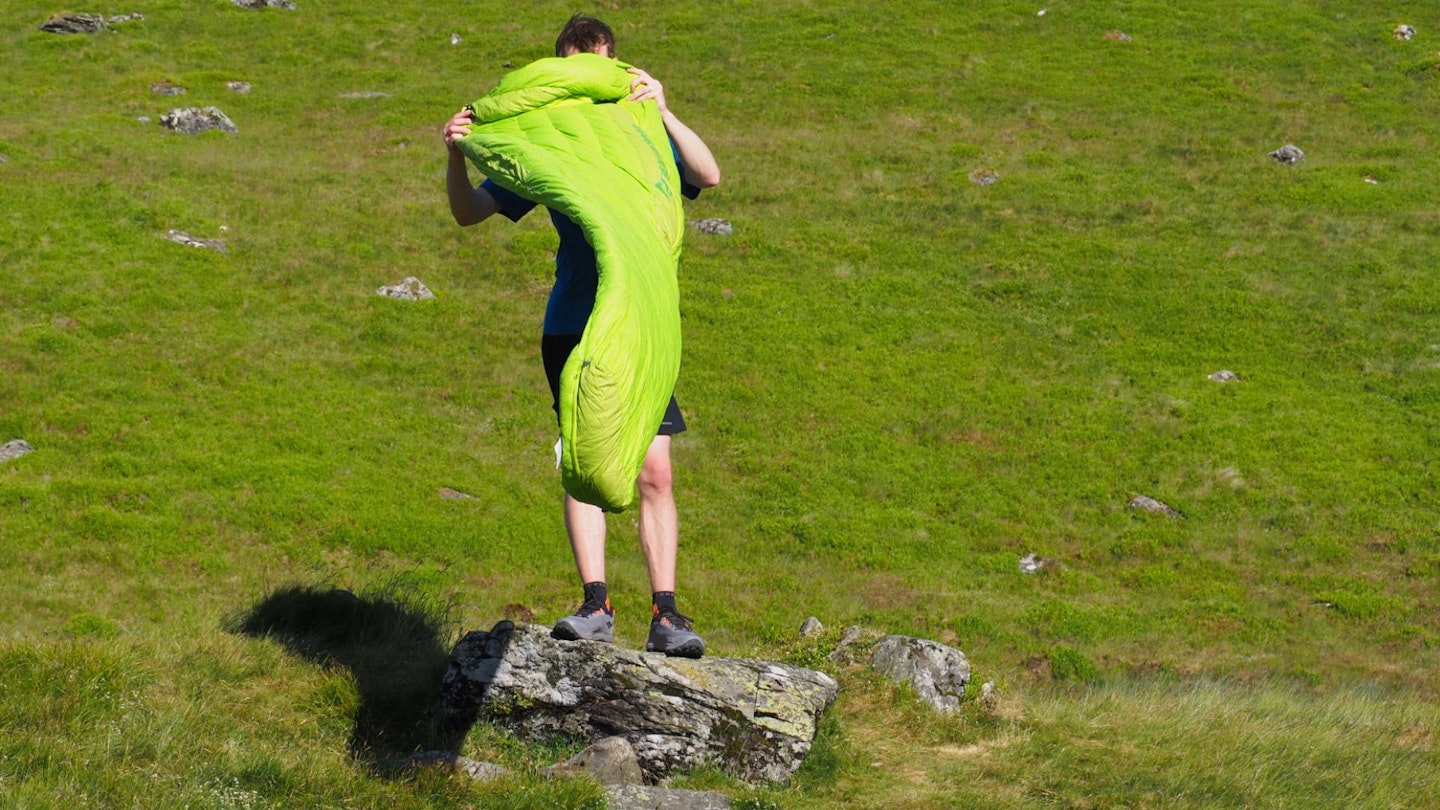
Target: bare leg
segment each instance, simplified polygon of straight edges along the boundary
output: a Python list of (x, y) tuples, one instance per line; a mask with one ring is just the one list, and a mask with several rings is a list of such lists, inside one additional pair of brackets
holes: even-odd
[(639, 534), (653, 593), (669, 593), (663, 597), (657, 597), (652, 604), (653, 614), (645, 650), (672, 656), (699, 658), (705, 653), (704, 640), (692, 630), (690, 621), (677, 613), (674, 601), (678, 539), (678, 520), (673, 493), (672, 468), (670, 456), (671, 437), (659, 436), (652, 443), (647, 453), (639, 479), (640, 503)]
[(603, 583), (605, 579), (605, 540), (606, 524), (603, 512), (598, 508), (575, 500), (566, 494), (564, 504), (565, 522), (577, 568), (585, 588), (585, 600), (575, 614), (561, 618), (552, 629), (551, 637), (561, 640), (583, 640), (613, 642), (614, 617), (607, 598), (601, 605), (603, 585), (593, 589), (589, 583)]
[(578, 501), (566, 494), (564, 498), (564, 509), (565, 523), (575, 561), (582, 583), (605, 582), (605, 553), (606, 525), (603, 511), (598, 507)]
[(656, 436), (647, 452), (639, 478), (639, 535), (642, 551), (645, 557), (652, 592), (674, 591), (676, 582), (676, 563), (678, 544), (678, 516), (673, 494), (673, 474), (670, 454), (671, 436)]

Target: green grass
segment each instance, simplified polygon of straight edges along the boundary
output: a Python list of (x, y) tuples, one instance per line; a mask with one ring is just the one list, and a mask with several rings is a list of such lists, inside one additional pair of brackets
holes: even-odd
[[(1423, 3), (1202, 3), (1006, 3), (654, 4), (597, 11), (617, 28), (621, 55), (665, 81), (672, 106), (717, 152), (726, 180), (686, 209), (736, 225), (728, 239), (689, 232), (680, 276), (686, 355), (678, 393), (691, 427), (675, 449), (682, 527), (681, 600), (715, 651), (832, 665), (793, 637), (808, 614), (827, 623), (922, 635), (959, 646), (1003, 699), (946, 721), (858, 669), (835, 668), (845, 688), (816, 753), (789, 789), (751, 792), (718, 773), (689, 777), (758, 806), (1427, 806), (1435, 792), (1440, 391), (1434, 146), (1440, 17)], [(457, 229), (444, 206), (441, 123), (515, 66), (545, 55), (569, 5), (303, 3), (297, 12), (245, 12), (225, 0), (143, 2), (144, 19), (89, 38), (40, 33), (54, 7), (21, 0), (0, 11), (0, 377), (0, 442), (23, 437), (38, 451), (0, 468), (0, 806), (536, 806), (599, 803), (592, 787), (547, 785), (529, 774), (570, 749), (523, 746), (478, 728), (464, 750), (523, 774), (495, 788), (383, 773), (375, 758), (443, 741), (407, 719), (433, 686), (433, 658), (463, 630), (572, 610), (577, 588), (558, 506), (552, 423), (536, 346), (555, 236), (543, 217)], [(334, 588), (356, 592), (375, 613), (345, 614), (321, 651), (284, 622), (249, 637), (234, 622)], [(631, 515), (611, 518), (610, 577), (622, 643), (638, 647), (648, 606)], [(155, 125), (173, 106), (219, 105), (241, 130), (183, 138)], [(377, 298), (376, 287), (416, 274), (439, 296), (415, 305)], [(170, 228), (228, 241), (228, 254), (185, 248), (161, 238)], [(425, 642), (409, 670), (384, 665), (404, 629)], [(1180, 509), (1178, 520), (1126, 509), (1134, 493)], [(1265, 154), (1288, 142), (1308, 157), (1286, 169)], [(1028, 552), (1061, 564), (1034, 576), (1017, 569)], [(190, 88), (178, 99), (149, 92), (164, 79)], [(1243, 379), (1220, 385), (1205, 376), (1225, 367)], [(1402, 21), (1420, 32), (1410, 43), (1390, 36)], [(981, 168), (999, 173), (993, 187), (968, 181)]]

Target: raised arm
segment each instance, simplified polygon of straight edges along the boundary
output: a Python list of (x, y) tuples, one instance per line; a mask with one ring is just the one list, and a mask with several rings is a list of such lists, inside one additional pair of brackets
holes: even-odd
[(446, 123), (443, 132), (448, 154), (446, 181), (447, 195), (452, 215), (459, 225), (466, 226), (478, 223), (498, 212), (498, 205), (493, 196), (483, 188), (472, 185), (469, 178), (467, 160), (455, 145), (455, 141), (470, 133), (471, 114), (468, 109), (462, 109)]
[(697, 188), (708, 188), (718, 185), (721, 180), (721, 172), (717, 162), (711, 151), (701, 138), (668, 109), (662, 84), (640, 68), (632, 67), (627, 70), (636, 77), (631, 84), (630, 101), (656, 100), (667, 132), (675, 144), (686, 181)]

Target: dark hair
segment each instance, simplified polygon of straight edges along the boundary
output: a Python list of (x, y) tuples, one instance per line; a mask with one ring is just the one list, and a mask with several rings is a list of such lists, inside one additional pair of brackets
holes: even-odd
[(560, 33), (555, 44), (556, 56), (564, 57), (569, 52), (586, 53), (604, 50), (606, 55), (613, 57), (615, 52), (615, 37), (610, 27), (600, 20), (577, 12), (569, 20)]

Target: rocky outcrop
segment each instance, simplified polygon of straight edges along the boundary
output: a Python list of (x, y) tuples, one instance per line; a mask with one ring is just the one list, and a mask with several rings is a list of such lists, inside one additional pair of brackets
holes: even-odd
[(821, 672), (757, 660), (724, 658), (674, 659), (597, 642), (553, 640), (547, 627), (500, 622), (490, 631), (469, 632), (456, 646), (444, 680), (441, 713), (448, 722), (465, 725), (481, 720), (504, 726), (519, 736), (537, 740), (563, 735), (592, 740), (620, 736), (631, 744), (647, 779), (656, 781), (677, 772), (713, 765), (751, 782), (785, 782), (809, 752), (821, 716), (834, 700), (839, 685)]

